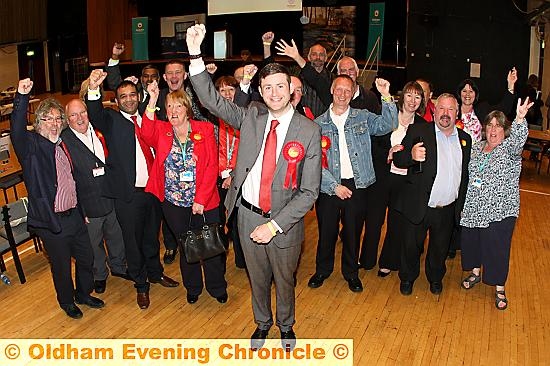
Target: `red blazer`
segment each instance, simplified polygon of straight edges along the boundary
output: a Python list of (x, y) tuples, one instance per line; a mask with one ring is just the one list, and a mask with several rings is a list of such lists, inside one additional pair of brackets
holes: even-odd
[[(202, 138), (200, 142), (194, 141), (193, 157), (197, 159), (196, 166), (196, 189), (194, 202), (203, 205), (205, 211), (213, 209), (219, 206), (219, 197), (216, 185), (218, 173), (218, 157), (216, 141), (214, 135), (214, 129), (212, 124), (208, 122), (201, 122), (190, 119), (192, 134), (199, 133)], [(146, 144), (155, 149), (155, 158), (145, 190), (155, 195), (161, 202), (164, 201), (165, 191), (165, 170), (164, 163), (172, 147), (173, 141), (173, 130), (171, 124), (157, 119), (151, 120), (144, 114), (142, 118), (141, 135)]]

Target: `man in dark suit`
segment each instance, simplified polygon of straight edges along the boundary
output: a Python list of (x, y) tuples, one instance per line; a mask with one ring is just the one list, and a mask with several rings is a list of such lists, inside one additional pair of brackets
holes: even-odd
[[(73, 99), (66, 104), (66, 111), (69, 127), (62, 132), (61, 137), (67, 146), (73, 161), (74, 177), (76, 181), (78, 195), (84, 211), (91, 243), (94, 254), (94, 286), (96, 294), (105, 292), (108, 273), (107, 263), (112, 275), (128, 279), (123, 238), (121, 229), (114, 210), (114, 199), (101, 196), (101, 188), (105, 179), (105, 160), (108, 155), (104, 138), (101, 132), (93, 128), (89, 122), (86, 105), (79, 99)], [(107, 258), (105, 247), (107, 247)]]
[(430, 291), (438, 296), (443, 290), (442, 281), (446, 271), (445, 261), (448, 251), (454, 223), (459, 219), (464, 202), (468, 179), (468, 163), (470, 158), (471, 138), (465, 131), (456, 128), (455, 123), (459, 104), (453, 95), (445, 93), (439, 96), (436, 103), (434, 123), (428, 124), (411, 124), (402, 142), (403, 150), (393, 155), (395, 165), (402, 168), (408, 168), (407, 182), (395, 208), (406, 217), (407, 221), (402, 230), (403, 240), (399, 277), (401, 281), (400, 290), (403, 295), (411, 295), (414, 282), (418, 277), (420, 269), (420, 258), (423, 244), (415, 238), (424, 237), (429, 229), (429, 241), (425, 264), (425, 272), (430, 285)]
[(141, 117), (138, 113), (139, 98), (136, 85), (130, 81), (124, 81), (118, 86), (115, 94), (119, 111), (103, 107), (99, 87), (107, 75), (104, 71), (97, 69), (91, 72), (87, 101), (88, 112), (93, 126), (105, 134), (109, 154), (106, 160), (106, 173), (102, 194), (115, 199), (115, 211), (122, 230), (125, 246), (128, 272), (134, 281), (137, 292), (137, 304), (142, 309), (148, 308), (150, 303), (149, 294), (149, 282), (158, 283), (166, 287), (177, 287), (179, 283), (164, 275), (159, 256), (160, 205), (156, 197), (144, 190), (153, 161), (152, 151), (141, 139)]
[[(69, 317), (77, 319), (84, 315), (75, 303), (84, 304), (93, 308), (100, 308), (104, 306), (104, 301), (89, 295), (93, 289), (93, 275), (92, 271), (93, 255), (82, 210), (77, 198), (76, 185), (73, 176), (73, 166), (72, 159), (65, 144), (60, 138), (61, 131), (66, 124), (63, 108), (56, 99), (49, 98), (41, 102), (35, 112), (36, 118), (34, 125), (35, 132), (27, 131), (27, 112), (30, 92), (34, 83), (29, 79), (19, 80), (18, 90), (14, 102), (11, 123), (11, 139), (17, 156), (22, 167), (29, 200), (27, 223), (29, 231), (35, 232), (42, 240), (50, 261), (52, 276), (59, 304)], [(76, 259), (75, 275), (76, 289), (71, 275), (72, 258)]]
[(266, 105), (254, 102), (246, 108), (240, 107), (221, 97), (217, 92), (206, 71), (200, 52), (200, 47), (206, 32), (204, 25), (200, 24), (188, 28), (186, 37), (191, 60), (190, 72), (191, 81), (200, 100), (206, 108), (240, 131), (241, 141), (247, 142), (240, 145), (236, 166), (232, 173), (233, 178), (225, 201), (230, 215), (235, 205), (240, 206), (238, 212), (238, 228), (252, 288), (252, 305), (257, 328), (250, 338), (253, 350), (262, 347), (273, 322), (271, 307), (271, 289), (272, 277), (275, 283), (277, 298), (276, 325), (280, 328), (282, 346), (286, 349), (294, 349), (296, 337), (292, 327), (295, 321), (294, 273), (296, 269), (304, 236), (304, 225), (303, 218), (318, 197), (321, 173), (321, 156), (320, 129), (308, 119), (295, 111), (290, 104), (291, 85), (288, 70), (282, 65), (273, 63), (266, 66), (259, 72), (260, 90)]

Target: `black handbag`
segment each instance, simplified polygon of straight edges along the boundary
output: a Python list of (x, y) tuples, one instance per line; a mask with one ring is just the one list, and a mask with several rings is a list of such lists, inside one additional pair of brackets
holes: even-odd
[(183, 249), (188, 263), (195, 263), (218, 255), (226, 251), (224, 244), (224, 241), (219, 232), (219, 223), (207, 224), (204, 215), (203, 216), (204, 223), (201, 229), (189, 230), (187, 231), (185, 239), (183, 243)]

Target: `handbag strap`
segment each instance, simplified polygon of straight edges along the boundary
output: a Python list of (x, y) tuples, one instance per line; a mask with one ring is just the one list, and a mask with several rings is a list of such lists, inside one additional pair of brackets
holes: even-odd
[[(194, 214), (192, 213), (191, 213), (188, 224), (188, 231), (191, 230), (191, 221)], [(206, 221), (204, 213), (202, 214), (203, 220), (203, 227), (206, 223)]]

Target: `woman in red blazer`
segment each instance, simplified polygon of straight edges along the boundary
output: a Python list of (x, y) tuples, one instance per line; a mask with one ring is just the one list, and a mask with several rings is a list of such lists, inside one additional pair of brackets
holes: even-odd
[[(154, 148), (156, 156), (149, 175), (146, 191), (152, 193), (160, 200), (167, 223), (175, 234), (179, 242), (183, 244), (187, 230), (200, 228), (205, 221), (207, 224), (219, 222), (219, 197), (216, 185), (218, 173), (218, 154), (213, 125), (209, 123), (192, 120), (191, 100), (187, 94), (181, 90), (169, 93), (166, 98), (166, 107), (168, 123), (156, 119), (155, 108), (159, 94), (158, 84), (154, 82), (147, 87), (150, 99), (142, 120), (141, 137), (145, 143)], [(180, 249), (180, 267), (184, 285), (187, 291), (187, 301), (192, 304), (197, 301), (203, 287), (203, 268), (204, 272), (206, 290), (221, 303), (225, 303), (228, 297), (226, 292), (227, 284), (224, 277), (225, 267), (225, 253), (198, 263), (187, 263), (184, 251)]]

